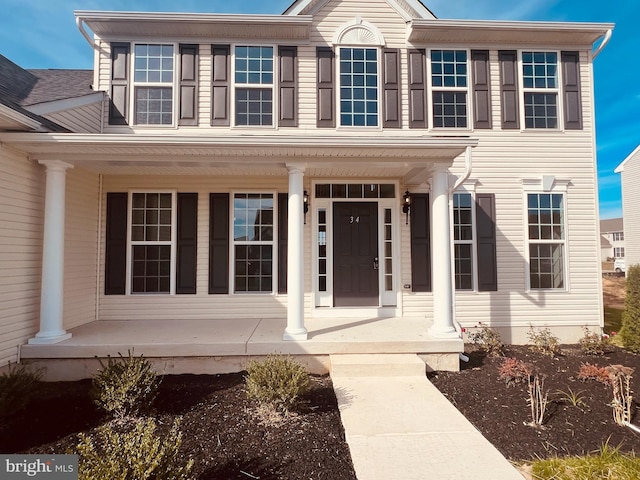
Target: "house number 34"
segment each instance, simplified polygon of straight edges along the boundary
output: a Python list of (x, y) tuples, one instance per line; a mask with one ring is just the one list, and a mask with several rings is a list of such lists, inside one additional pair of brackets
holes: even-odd
[(359, 223), (360, 222), (360, 218), (359, 216), (355, 217), (354, 216), (350, 216), (350, 222), (348, 223), (353, 224), (355, 221), (355, 223)]

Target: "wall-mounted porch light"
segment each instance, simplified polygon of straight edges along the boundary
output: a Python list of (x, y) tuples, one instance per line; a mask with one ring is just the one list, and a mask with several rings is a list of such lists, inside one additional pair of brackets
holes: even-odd
[(411, 206), (411, 195), (409, 191), (407, 190), (404, 194), (403, 196), (402, 211), (406, 216), (406, 224), (408, 224), (408, 220)]
[(306, 216), (309, 210), (309, 196), (308, 191), (305, 190), (303, 196), (303, 204), (304, 220), (304, 224), (306, 224)]

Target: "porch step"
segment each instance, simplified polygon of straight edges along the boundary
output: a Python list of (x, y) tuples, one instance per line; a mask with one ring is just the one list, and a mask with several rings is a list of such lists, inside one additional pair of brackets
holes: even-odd
[(394, 377), (398, 376), (407, 377), (425, 377), (426, 371), (426, 363), (415, 354), (335, 354), (330, 356), (330, 371), (332, 377)]

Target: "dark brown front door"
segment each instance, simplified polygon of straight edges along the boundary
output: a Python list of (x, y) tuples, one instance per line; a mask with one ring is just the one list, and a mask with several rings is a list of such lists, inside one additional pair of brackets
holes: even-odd
[(334, 306), (379, 306), (378, 253), (378, 204), (371, 202), (334, 202), (333, 207), (334, 237)]

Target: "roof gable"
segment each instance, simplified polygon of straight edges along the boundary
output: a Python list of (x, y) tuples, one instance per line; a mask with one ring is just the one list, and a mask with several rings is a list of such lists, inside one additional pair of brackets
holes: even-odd
[(614, 173), (622, 173), (624, 170), (625, 165), (629, 162), (637, 158), (640, 158), (640, 145), (638, 145), (631, 154), (628, 155), (626, 159), (615, 168)]
[[(421, 0), (384, 0), (402, 16), (405, 20), (409, 20), (417, 18), (432, 19), (436, 19), (435, 15), (423, 4)], [(302, 15), (309, 15), (318, 11), (331, 0), (295, 0), (292, 4), (283, 14), (291, 16)]]

